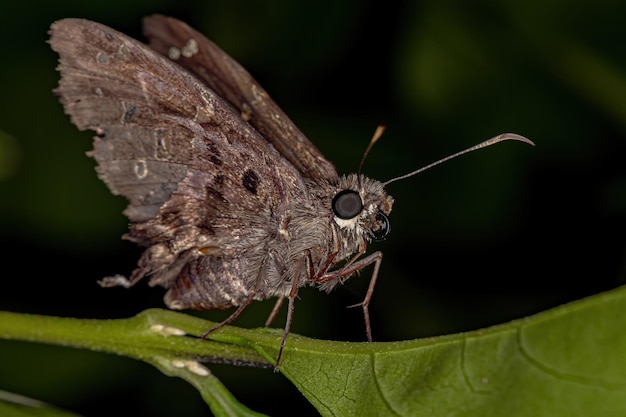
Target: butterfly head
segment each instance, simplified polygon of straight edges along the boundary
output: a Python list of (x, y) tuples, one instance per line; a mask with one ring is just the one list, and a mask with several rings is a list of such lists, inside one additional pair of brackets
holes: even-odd
[(358, 236), (363, 236), (369, 241), (377, 241), (384, 240), (390, 232), (390, 224), (388, 219), (394, 199), (386, 193), (381, 183), (358, 174), (353, 174), (340, 179), (339, 186), (332, 200), (332, 209), (335, 223), (343, 230), (354, 233)]

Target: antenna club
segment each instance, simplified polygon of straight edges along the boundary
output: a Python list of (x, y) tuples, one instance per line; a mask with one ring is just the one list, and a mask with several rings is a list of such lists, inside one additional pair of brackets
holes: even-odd
[(381, 124), (382, 125), (378, 125), (372, 138), (370, 142), (371, 143), (370, 148), (375, 144), (385, 131), (386, 127), (385, 125)]
[[(378, 125), (363, 155), (358, 167), (357, 174), (361, 175), (362, 168), (366, 158), (373, 146), (378, 140), (381, 137), (385, 130), (385, 125), (381, 124), (382, 125)], [(360, 180), (359, 183), (360, 185)]]
[(492, 142), (487, 144), (484, 146), (488, 146), (495, 143), (507, 140), (514, 140), (523, 142), (535, 147), (535, 143), (529, 139), (521, 135), (513, 133), (503, 133), (485, 142)]

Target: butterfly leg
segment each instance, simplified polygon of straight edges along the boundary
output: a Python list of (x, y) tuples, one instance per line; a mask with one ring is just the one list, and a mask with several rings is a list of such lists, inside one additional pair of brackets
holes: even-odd
[(356, 263), (358, 263), (366, 261), (360, 269), (365, 266), (374, 263), (374, 267), (366, 295), (364, 299), (360, 304), (356, 304), (355, 306), (361, 306), (363, 310), (367, 339), (369, 342), (373, 342), (369, 312), (369, 306), (373, 293), (382, 260), (382, 252), (376, 252)]
[(373, 263), (374, 267), (366, 295), (363, 301), (350, 307), (362, 306), (363, 312), (367, 339), (370, 343), (373, 339), (372, 338), (371, 326), (369, 312), (369, 304), (370, 304), (382, 260), (382, 252), (377, 251), (362, 259), (357, 259), (363, 253), (359, 253), (340, 269), (328, 272), (315, 280), (316, 285), (336, 279), (348, 277)]
[(234, 321), (245, 309), (247, 307), (252, 303), (255, 294), (251, 293), (247, 299), (229, 316), (224, 320), (216, 324), (203, 333), (201, 337), (202, 340), (205, 340), (209, 334), (219, 329), (224, 326), (228, 325)]
[(274, 372), (278, 372), (279, 368), (280, 362), (282, 355), (292, 323), (295, 306), (295, 298), (297, 297), (298, 289), (298, 284), (299, 278), (297, 274), (292, 283), (291, 291), (288, 296), (288, 305), (287, 316), (283, 336), (276, 361)]
[(284, 301), (285, 297), (281, 296), (282, 297), (279, 297), (272, 310), (265, 323), (264, 327), (269, 327), (273, 321), (276, 317)]

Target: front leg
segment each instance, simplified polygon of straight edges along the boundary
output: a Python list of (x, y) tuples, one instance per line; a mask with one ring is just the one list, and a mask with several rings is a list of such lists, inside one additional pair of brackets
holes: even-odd
[(373, 339), (372, 336), (369, 312), (369, 306), (373, 293), (382, 259), (382, 252), (377, 251), (362, 259), (358, 259), (364, 252), (359, 252), (340, 269), (332, 271), (328, 271), (312, 281), (316, 284), (322, 284), (330, 281), (337, 280), (348, 277), (373, 263), (374, 267), (366, 295), (363, 301), (353, 306), (361, 306), (363, 310), (367, 339), (370, 343)]

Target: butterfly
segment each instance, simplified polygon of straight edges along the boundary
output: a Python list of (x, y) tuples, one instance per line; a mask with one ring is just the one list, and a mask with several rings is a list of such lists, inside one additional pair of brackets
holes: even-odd
[[(299, 288), (310, 285), (328, 292), (364, 267), (374, 265), (366, 296), (359, 305), (363, 310), (367, 340), (373, 340), (368, 310), (383, 255), (378, 251), (366, 255), (368, 243), (386, 238), (390, 231), (389, 217), (394, 201), (384, 188), (390, 182), (416, 174), (435, 164), (383, 183), (358, 173), (339, 176), (334, 167), (291, 121), (247, 71), (212, 42), (180, 20), (155, 14), (144, 19), (144, 33), (150, 43), (146, 45), (99, 23), (81, 19), (63, 19), (52, 24), (50, 45), (59, 55), (60, 84), (55, 91), (71, 120), (79, 129), (96, 131), (91, 155), (97, 162), (97, 173), (115, 195), (122, 195), (130, 202), (124, 212), (131, 224), (125, 238), (146, 248), (129, 278), (117, 275), (103, 279), (100, 285), (129, 287), (148, 276), (150, 285), (167, 288), (164, 302), (171, 309), (236, 309), (228, 318), (205, 332), (204, 336), (233, 321), (252, 301), (278, 297), (278, 301), (266, 324), (274, 319), (283, 300), (288, 299), (287, 318), (276, 364), (277, 370), (293, 319), (295, 301)], [(443, 160), (508, 139), (533, 143), (516, 134), (502, 134)], [(378, 129), (371, 146), (383, 131)]]

